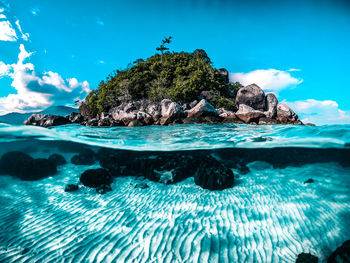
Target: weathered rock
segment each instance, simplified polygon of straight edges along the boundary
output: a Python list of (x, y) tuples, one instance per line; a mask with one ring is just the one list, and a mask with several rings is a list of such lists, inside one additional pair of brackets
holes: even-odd
[(95, 156), (95, 152), (90, 149), (86, 149), (88, 148), (81, 150), (79, 154), (78, 155), (74, 155), (71, 159), (71, 161), (73, 164), (80, 165), (90, 165), (94, 164), (96, 160)]
[(130, 121), (128, 125), (128, 127), (134, 127), (143, 126), (143, 124), (140, 120), (136, 119), (131, 121)]
[(190, 103), (189, 104), (190, 108), (194, 108), (197, 104), (198, 102), (199, 101), (195, 100)]
[(264, 111), (265, 109), (265, 94), (263, 90), (258, 86), (256, 84), (252, 84), (245, 87), (240, 88), (237, 93), (236, 98), (236, 103), (239, 107), (242, 104), (249, 106), (255, 110)]
[(220, 117), (225, 118), (235, 117), (235, 113), (232, 111), (227, 110), (223, 108), (218, 108), (220, 109), (216, 109), (216, 110)]
[(162, 116), (160, 120), (160, 124), (163, 125), (169, 124), (173, 122), (177, 119), (181, 119), (179, 118), (183, 117), (184, 113), (181, 106), (178, 104), (168, 99), (165, 99), (161, 101), (161, 114)]
[[(261, 117), (259, 120), (258, 124), (261, 125), (274, 125), (280, 123), (275, 119), (268, 118), (264, 117)], [(265, 111), (264, 113), (266, 113)]]
[(276, 119), (282, 123), (290, 123), (297, 122), (298, 118), (298, 115), (289, 107), (284, 103), (278, 103), (277, 108), (277, 114)]
[(73, 192), (78, 190), (79, 188), (79, 186), (75, 184), (68, 184), (67, 186), (66, 184), (64, 191), (67, 192)]
[(66, 160), (62, 155), (58, 154), (54, 154), (50, 155), (48, 159), (57, 165), (57, 166), (66, 164), (67, 162)]
[(30, 125), (46, 127), (63, 125), (71, 123), (67, 118), (60, 116), (56, 115), (38, 114), (32, 114), (24, 123), (24, 125)]
[(88, 187), (95, 188), (99, 187), (103, 185), (110, 185), (112, 181), (112, 178), (108, 171), (104, 169), (100, 168), (98, 169), (91, 169), (87, 170), (80, 176), (80, 180), (83, 185)]
[(296, 263), (316, 263), (318, 262), (318, 258), (315, 256), (309, 253), (302, 253), (300, 254), (299, 254), (296, 260)]
[(203, 100), (203, 99), (209, 101), (213, 99), (215, 97), (214, 94), (213, 94), (209, 91), (202, 91), (200, 94), (199, 98)]
[(145, 112), (152, 116), (154, 122), (158, 121), (161, 117), (161, 105), (159, 103), (153, 102), (149, 102), (145, 110)]
[(330, 255), (327, 261), (327, 263), (349, 263), (350, 261), (350, 240), (347, 240)]
[(32, 181), (41, 179), (48, 176), (56, 173), (57, 171), (55, 163), (50, 160), (46, 159), (38, 158), (40, 159), (34, 159), (28, 155), (22, 152), (17, 151), (7, 152), (9, 153), (4, 154), (0, 160), (0, 173), (7, 174), (18, 177), (22, 180)]
[(81, 123), (84, 119), (84, 118), (81, 114), (76, 112), (72, 112), (72, 113), (64, 117), (67, 119), (72, 123)]
[(223, 77), (224, 77), (227, 82), (229, 82), (229, 73), (225, 68), (222, 68), (218, 69), (218, 70)]
[(153, 122), (153, 117), (149, 114), (145, 112), (141, 111), (140, 111), (136, 113), (136, 119), (143, 124), (147, 125), (151, 125)]
[(205, 189), (214, 190), (221, 190), (232, 187), (234, 182), (234, 175), (232, 171), (228, 168), (212, 157), (208, 157), (201, 161), (197, 170), (194, 175), (194, 179), (195, 183)]
[(98, 126), (99, 120), (96, 118), (91, 118), (93, 119), (89, 119), (86, 123), (86, 126)]
[(273, 93), (268, 93), (265, 98), (266, 102), (265, 101), (266, 107), (266, 111), (263, 113), (267, 116), (266, 117), (271, 119), (276, 117), (277, 111), (277, 107), (278, 101), (276, 97)]
[(187, 117), (197, 117), (214, 116), (218, 116), (218, 113), (214, 107), (204, 99), (202, 99), (195, 107), (188, 111), (188, 113)]
[(265, 115), (263, 112), (256, 110), (255, 110), (249, 106), (248, 106), (244, 104), (240, 104), (239, 107), (239, 109), (235, 114), (237, 117), (246, 123), (254, 122), (258, 122), (259, 119), (263, 117), (265, 117)]
[(111, 126), (112, 124), (112, 118), (110, 114), (106, 112), (102, 112), (99, 118), (98, 122), (98, 126)]

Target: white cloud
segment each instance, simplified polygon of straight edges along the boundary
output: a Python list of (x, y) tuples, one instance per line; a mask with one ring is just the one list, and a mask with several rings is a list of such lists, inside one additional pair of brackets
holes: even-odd
[(76, 99), (83, 99), (91, 89), (87, 81), (79, 82), (76, 78), (64, 79), (57, 73), (49, 71), (39, 75), (35, 72), (35, 66), (31, 63), (25, 63), (23, 62), (33, 54), (26, 51), (23, 44), (21, 44), (18, 56), (18, 60), (16, 64), (6, 64), (0, 61), (0, 77), (8, 76), (13, 79), (11, 85), (17, 92), (14, 94), (10, 94), (6, 97), (0, 97), (0, 114), (16, 111), (21, 112), (31, 111), (44, 108), (53, 105), (73, 105)]
[(350, 124), (350, 111), (344, 111), (340, 109), (337, 102), (332, 100), (323, 100), (323, 101), (311, 99), (303, 100), (292, 102), (287, 102), (295, 111), (299, 113), (299, 118), (305, 123), (309, 122), (314, 123), (318, 125), (331, 124)]
[(290, 72), (297, 71), (299, 70), (295, 69), (291, 69), (287, 71), (283, 71), (274, 69), (269, 69), (265, 70), (257, 70), (246, 73), (230, 73), (230, 80), (233, 82), (239, 81), (244, 86), (255, 83), (259, 86), (265, 91), (273, 92), (277, 92), (283, 89), (296, 87), (299, 84), (303, 82), (303, 80), (295, 77), (291, 76)]
[(40, 12), (40, 9), (38, 8), (33, 8), (32, 7), (31, 12), (33, 16), (38, 16)]
[(10, 17), (9, 16), (5, 14), (5, 10), (4, 8), (0, 8), (0, 41), (13, 41), (11, 42), (17, 41), (19, 37), (26, 41), (28, 41), (29, 37), (29, 34), (23, 32), (18, 19), (17, 20), (13, 22), (13, 20), (8, 18)]

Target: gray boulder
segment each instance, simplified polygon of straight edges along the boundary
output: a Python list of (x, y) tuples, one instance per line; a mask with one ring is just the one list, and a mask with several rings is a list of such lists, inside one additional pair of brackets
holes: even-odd
[(213, 116), (218, 116), (218, 113), (214, 107), (214, 106), (209, 103), (204, 99), (202, 99), (196, 106), (188, 111), (188, 113), (187, 117), (196, 117)]
[(242, 104), (249, 106), (256, 110), (264, 111), (265, 109), (265, 94), (263, 90), (258, 86), (256, 84), (252, 84), (245, 87), (240, 88), (237, 93), (236, 98), (236, 103), (238, 106)]
[(169, 124), (180, 118), (181, 118), (185, 115), (184, 114), (182, 107), (178, 104), (168, 99), (163, 99), (161, 102), (161, 114), (162, 116), (160, 120), (160, 124), (163, 125)]
[(68, 124), (72, 123), (66, 118), (61, 116), (56, 115), (36, 114), (32, 114), (24, 123), (24, 125), (30, 125), (46, 127), (56, 126)]
[(81, 123), (84, 119), (84, 118), (81, 114), (76, 112), (72, 112), (72, 113), (64, 117), (67, 119), (72, 123)]
[(282, 123), (293, 123), (298, 121), (298, 115), (288, 106), (284, 103), (278, 103), (277, 108), (277, 114), (276, 119)]
[(266, 117), (264, 113), (262, 111), (256, 110), (255, 110), (251, 107), (244, 104), (240, 104), (239, 107), (239, 109), (235, 114), (238, 118), (246, 123), (254, 122), (258, 122), (260, 118), (265, 117)]
[(267, 93), (265, 99), (266, 111), (264, 112), (266, 116), (266, 117), (271, 118), (275, 118), (277, 113), (277, 107), (278, 101), (276, 97), (273, 93)]

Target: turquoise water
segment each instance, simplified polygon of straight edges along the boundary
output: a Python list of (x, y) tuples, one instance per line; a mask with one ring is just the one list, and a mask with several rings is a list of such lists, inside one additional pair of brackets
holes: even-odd
[[(67, 164), (57, 167), (56, 174), (34, 181), (23, 181), (14, 176), (4, 174), (0, 176), (0, 262), (295, 262), (297, 255), (302, 252), (309, 252), (318, 256), (321, 262), (325, 262), (330, 253), (350, 237), (350, 125), (336, 125), (315, 127), (295, 126), (209, 125), (186, 125), (125, 128), (97, 128), (74, 125), (56, 127), (49, 129), (27, 126), (0, 125), (0, 156), (9, 151), (22, 151), (35, 158), (47, 158), (50, 154), (57, 153), (65, 157)], [(149, 157), (177, 152), (186, 157), (194, 156), (199, 152), (212, 156), (233, 170), (235, 177), (234, 187), (219, 191), (206, 190), (195, 184), (192, 176), (172, 185), (150, 181), (141, 175), (116, 177), (111, 185), (112, 191), (102, 194), (81, 185), (79, 191), (70, 193), (64, 191), (65, 184), (78, 183), (80, 174), (87, 169), (101, 167), (98, 161), (88, 165), (74, 165), (70, 160), (80, 149), (88, 147), (99, 155), (104, 147), (122, 154), (124, 159), (134, 160), (135, 153)], [(134, 186), (140, 183), (149, 185), (145, 190)], [(311, 177), (315, 183), (303, 183)], [(240, 167), (241, 163), (248, 167), (243, 171)]]

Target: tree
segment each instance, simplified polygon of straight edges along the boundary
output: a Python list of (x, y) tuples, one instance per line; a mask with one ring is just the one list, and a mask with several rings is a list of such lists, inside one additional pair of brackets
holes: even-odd
[(166, 45), (171, 43), (172, 36), (170, 36), (168, 37), (163, 40), (162, 39), (162, 43), (158, 48), (157, 46), (156, 50), (161, 52), (162, 56), (164, 52), (165, 51), (170, 50), (168, 49), (170, 48), (166, 47)]

